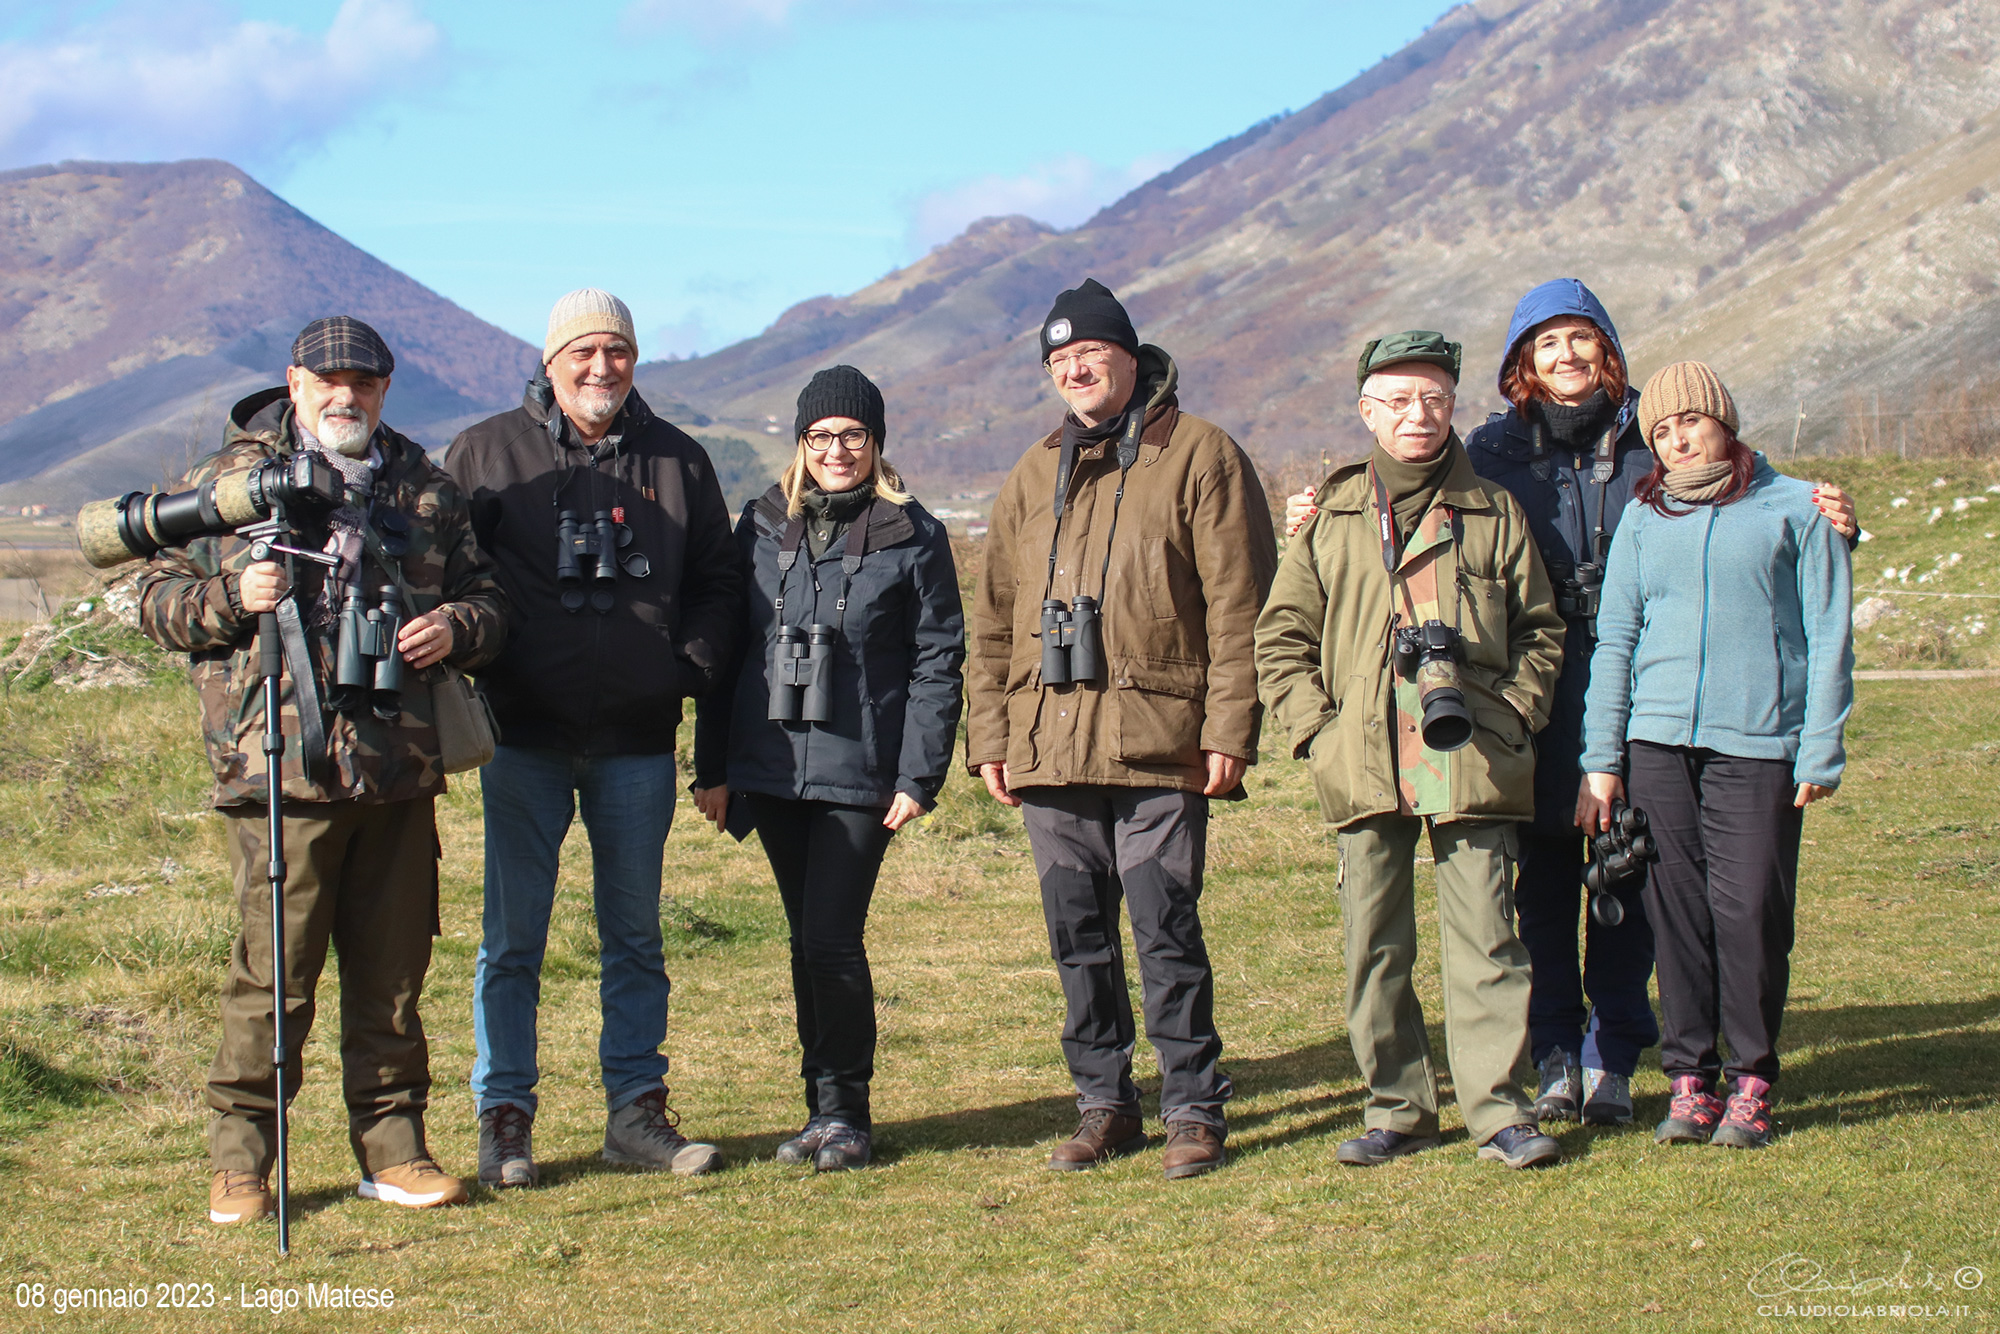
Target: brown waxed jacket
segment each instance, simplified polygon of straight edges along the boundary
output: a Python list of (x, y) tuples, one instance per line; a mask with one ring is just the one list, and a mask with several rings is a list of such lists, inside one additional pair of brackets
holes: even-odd
[[(1140, 392), (1148, 404), (1145, 425), (1111, 538), (1112, 511), (1119, 480), (1115, 441), (1079, 449), (1051, 576), (1050, 550), (1056, 529), (1053, 499), (1061, 430), (1030, 447), (1013, 469), (995, 502), (974, 604), (968, 668), (967, 766), (1005, 762), (1012, 787), (1080, 784), (1201, 790), (1207, 782), (1203, 750), (1255, 762), (1261, 717), (1252, 654), (1254, 624), (1277, 563), (1274, 533), (1264, 490), (1247, 456), (1221, 428), (1178, 409), (1175, 366), (1164, 352), (1148, 344), (1139, 353)], [(1042, 686), (1040, 617), (1045, 585), (1066, 604), (1078, 594), (1100, 596), (1107, 682)], [(1107, 540), (1113, 542), (1108, 576), (1104, 573)]]
[[(1336, 469), (1314, 497), (1318, 513), (1297, 533), (1286, 552), (1255, 633), (1261, 693), (1294, 758), (1307, 758), (1326, 820), (1338, 826), (1398, 810), (1399, 766), (1391, 666), (1392, 585), (1384, 566), (1366, 460)], [(1451, 757), (1448, 812), (1437, 819), (1531, 820), (1534, 810), (1532, 733), (1545, 725), (1561, 660), (1564, 627), (1524, 511), (1504, 488), (1478, 477), (1455, 434), (1446, 445), (1456, 455), (1433, 503), (1457, 510), (1464, 542), (1445, 553), (1438, 578), (1458, 581), (1464, 654), (1459, 678), (1475, 723), (1473, 741)]]

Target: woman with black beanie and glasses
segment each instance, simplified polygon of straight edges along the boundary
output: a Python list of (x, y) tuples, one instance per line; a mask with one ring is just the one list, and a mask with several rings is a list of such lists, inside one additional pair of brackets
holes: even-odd
[(779, 1147), (777, 1160), (831, 1171), (864, 1166), (872, 1156), (870, 1093), (876, 1043), (874, 995), (864, 940), (867, 912), (883, 857), (894, 832), (932, 808), (950, 765), (962, 699), (963, 620), (956, 572), (945, 527), (911, 497), (883, 455), (885, 415), (882, 393), (861, 371), (843, 364), (817, 373), (798, 398), (795, 457), (776, 485), (744, 509), (735, 532), (746, 575), (746, 629), (740, 664), (699, 704), (693, 797), (703, 815), (741, 838), (754, 826), (770, 861), (790, 927), (792, 974), (807, 1115), (804, 1129)]

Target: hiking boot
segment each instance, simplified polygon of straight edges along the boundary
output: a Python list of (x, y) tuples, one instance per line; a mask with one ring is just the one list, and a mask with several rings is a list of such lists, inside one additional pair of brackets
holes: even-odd
[(1162, 1159), (1162, 1166), (1166, 1179), (1177, 1180), (1205, 1174), (1226, 1164), (1225, 1129), (1199, 1122), (1176, 1120), (1167, 1123), (1167, 1138)]
[(833, 1119), (813, 1114), (798, 1134), (780, 1144), (774, 1155), (776, 1161), (782, 1164), (795, 1165), (809, 1163), (825, 1140)]
[(1587, 1125), (1625, 1125), (1632, 1121), (1634, 1113), (1628, 1077), (1586, 1067), (1583, 1073), (1583, 1101), (1580, 1120)]
[(602, 1157), (608, 1162), (671, 1172), (685, 1176), (709, 1174), (722, 1167), (722, 1154), (714, 1145), (692, 1142), (678, 1132), (679, 1115), (666, 1105), (666, 1089), (656, 1087), (608, 1115)]
[(478, 1180), (482, 1184), (496, 1189), (532, 1187), (538, 1184), (539, 1172), (531, 1153), (532, 1114), (517, 1104), (499, 1104), (479, 1116)]
[(1367, 1167), (1385, 1164), (1395, 1158), (1437, 1147), (1441, 1140), (1436, 1135), (1420, 1136), (1387, 1129), (1373, 1129), (1341, 1143), (1336, 1152), (1336, 1160), (1342, 1164)]
[(429, 1158), (421, 1158), (363, 1176), (356, 1193), (363, 1198), (380, 1200), (413, 1208), (434, 1208), (465, 1203), (470, 1197), (463, 1183), (444, 1172)]
[(849, 1122), (829, 1117), (824, 1123), (824, 1132), (819, 1146), (812, 1159), (815, 1169), (820, 1172), (848, 1170), (866, 1166), (872, 1158), (872, 1142), (870, 1133)]
[(1552, 1165), (1561, 1159), (1561, 1151), (1558, 1142), (1530, 1123), (1503, 1128), (1478, 1149), (1478, 1157), (1503, 1162), (1507, 1167), (1517, 1170)]
[(1087, 1169), (1109, 1158), (1134, 1153), (1146, 1147), (1148, 1141), (1139, 1117), (1120, 1114), (1108, 1108), (1093, 1108), (1083, 1112), (1077, 1132), (1053, 1151), (1047, 1165), (1049, 1170), (1070, 1171)]
[(209, 1208), (210, 1222), (220, 1225), (230, 1225), (267, 1216), (275, 1212), (275, 1206), (265, 1179), (251, 1170), (220, 1170), (212, 1174)]
[(1578, 1066), (1566, 1052), (1558, 1047), (1550, 1051), (1539, 1065), (1540, 1078), (1533, 1110), (1538, 1121), (1569, 1121), (1578, 1119), (1581, 1096)]
[(1768, 1146), (1775, 1134), (1772, 1101), (1765, 1096), (1772, 1086), (1766, 1081), (1746, 1075), (1733, 1082), (1724, 1113), (1709, 1142), (1714, 1145), (1733, 1148), (1754, 1149)]
[(1722, 1118), (1724, 1107), (1722, 1100), (1708, 1088), (1706, 1081), (1699, 1075), (1683, 1075), (1671, 1078), (1672, 1095), (1668, 1115), (1656, 1128), (1655, 1139), (1658, 1144), (1709, 1142)]

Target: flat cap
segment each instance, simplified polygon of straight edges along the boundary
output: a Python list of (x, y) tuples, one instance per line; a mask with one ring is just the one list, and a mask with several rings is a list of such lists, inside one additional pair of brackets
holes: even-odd
[(1357, 369), (1357, 389), (1363, 389), (1370, 376), (1397, 363), (1420, 362), (1438, 366), (1448, 371), (1456, 382), (1460, 377), (1463, 345), (1445, 340), (1441, 333), (1423, 330), (1411, 330), (1370, 341), (1362, 350)]
[(352, 317), (343, 315), (317, 319), (306, 326), (295, 339), (291, 354), (292, 364), (317, 373), (347, 370), (387, 377), (393, 373), (395, 360), (386, 343), (372, 327)]

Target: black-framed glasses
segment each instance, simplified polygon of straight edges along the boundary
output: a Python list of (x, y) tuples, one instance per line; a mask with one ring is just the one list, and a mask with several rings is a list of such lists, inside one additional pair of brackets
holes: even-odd
[(808, 448), (817, 453), (827, 452), (837, 442), (848, 452), (858, 454), (866, 449), (871, 437), (866, 428), (851, 428), (838, 433), (816, 430), (807, 432), (803, 437)]

